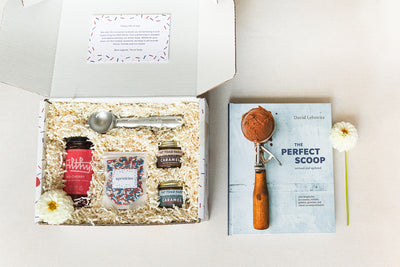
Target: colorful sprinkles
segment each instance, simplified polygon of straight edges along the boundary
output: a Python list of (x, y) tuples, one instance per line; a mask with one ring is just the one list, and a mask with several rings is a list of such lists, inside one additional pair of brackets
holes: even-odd
[[(144, 166), (145, 160), (137, 156), (131, 156), (127, 157), (123, 156), (116, 159), (111, 159), (107, 160), (106, 179), (106, 184), (105, 188), (107, 197), (116, 205), (121, 206), (125, 206), (133, 204), (137, 199), (144, 195), (145, 170)], [(118, 169), (137, 169), (137, 187), (133, 188), (117, 188), (113, 187), (113, 176), (114, 170)]]

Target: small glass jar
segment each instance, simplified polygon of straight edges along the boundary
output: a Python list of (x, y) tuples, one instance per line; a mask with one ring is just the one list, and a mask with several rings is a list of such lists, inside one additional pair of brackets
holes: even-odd
[(93, 145), (91, 141), (86, 137), (77, 136), (79, 137), (72, 137), (66, 138), (66, 148), (65, 171), (64, 176), (65, 184), (64, 191), (69, 195), (70, 195), (76, 207), (88, 206), (90, 202), (87, 193), (91, 183), (93, 172), (91, 163), (92, 161), (93, 154), (91, 149)]
[(161, 182), (158, 187), (159, 191), (160, 201), (159, 207), (171, 208), (175, 206), (180, 207), (182, 207), (184, 201), (183, 200), (183, 183), (179, 181), (173, 180), (169, 180), (171, 181)]
[(159, 151), (157, 153), (157, 164), (156, 164), (158, 168), (172, 168), (181, 167), (181, 158), (183, 154), (181, 147), (178, 147), (177, 143), (174, 139), (170, 141), (163, 141), (159, 147)]

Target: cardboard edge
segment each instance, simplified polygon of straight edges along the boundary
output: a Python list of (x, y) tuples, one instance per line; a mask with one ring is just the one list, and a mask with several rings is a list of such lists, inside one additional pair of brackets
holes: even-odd
[(202, 220), (197, 220), (199, 221), (191, 222), (184, 222), (164, 223), (158, 223), (138, 224), (62, 224), (58, 225), (50, 224), (42, 222), (37, 223), (37, 225), (44, 226), (52, 226), (57, 227), (64, 226), (62, 227), (81, 226), (90, 226), (95, 227), (108, 226), (141, 226), (145, 227), (150, 226), (160, 226), (171, 225), (169, 226), (176, 225), (191, 225), (199, 223)]
[(235, 78), (236, 74), (235, 72), (232, 77), (212, 87), (198, 95), (198, 97), (199, 97), (218, 87), (224, 84), (229, 81), (233, 80)]
[(21, 2), (22, 6), (27, 7), (29, 7), (36, 4), (40, 3), (41, 2), (45, 0), (21, 0)]
[(36, 205), (41, 195), (42, 189), (42, 180), (43, 174), (42, 172), (44, 160), (43, 156), (44, 150), (44, 138), (45, 138), (44, 134), (47, 106), (49, 105), (45, 101), (41, 101), (39, 106), (38, 123), (38, 129), (37, 152), (37, 160), (35, 182), (36, 186), (35, 187), (35, 197), (34, 202), (35, 206), (34, 209), (35, 213), (34, 218), (35, 223), (38, 223), (40, 221)]
[(193, 96), (183, 97), (165, 97), (161, 96), (151, 97), (136, 97), (90, 97), (84, 98), (86, 97), (78, 98), (49, 98), (48, 102), (86, 102), (91, 103), (89, 102), (96, 103), (117, 103), (115, 102), (124, 103), (141, 103), (152, 102), (169, 104), (178, 101), (176, 100), (183, 101), (199, 101), (199, 98)]
[(204, 220), (209, 220), (208, 199), (208, 153), (209, 145), (208, 138), (209, 140), (208, 125), (208, 107), (207, 103), (205, 99), (200, 99), (199, 103), (200, 113), (199, 112), (200, 120), (200, 136), (199, 157), (200, 161), (199, 166), (199, 189), (198, 206), (198, 215), (199, 219)]
[(229, 192), (230, 188), (230, 165), (231, 165), (229, 160), (230, 152), (230, 128), (231, 124), (230, 122), (231, 104), (233, 103), (228, 103), (228, 117), (227, 121), (228, 131), (228, 138), (227, 136), (228, 144), (228, 158), (227, 162), (228, 174), (227, 196), (227, 233), (229, 237), (230, 235), (231, 237), (232, 233), (230, 222), (230, 196)]

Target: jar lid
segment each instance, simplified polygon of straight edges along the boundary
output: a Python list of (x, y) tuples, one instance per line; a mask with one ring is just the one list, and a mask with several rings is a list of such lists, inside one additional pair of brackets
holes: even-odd
[(183, 182), (175, 180), (170, 180), (168, 181), (160, 182), (159, 186), (160, 188), (167, 187), (181, 187), (183, 186)]
[(160, 147), (178, 147), (177, 141), (173, 140), (168, 140), (170, 141), (162, 141)]
[(67, 143), (72, 142), (89, 142), (91, 143), (87, 137), (79, 136), (72, 136), (74, 137), (69, 137), (65, 138), (65, 139)]

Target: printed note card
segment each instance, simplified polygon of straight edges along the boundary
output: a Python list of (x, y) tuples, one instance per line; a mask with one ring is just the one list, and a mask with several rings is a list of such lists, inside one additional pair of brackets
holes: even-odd
[(149, 63), (164, 63), (168, 62), (168, 57), (170, 29), (170, 15), (166, 14), (138, 14), (134, 15), (97, 15), (92, 17), (91, 27), (89, 37), (89, 41), (87, 63), (138, 63), (142, 62)]

